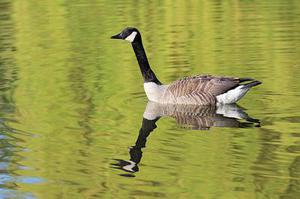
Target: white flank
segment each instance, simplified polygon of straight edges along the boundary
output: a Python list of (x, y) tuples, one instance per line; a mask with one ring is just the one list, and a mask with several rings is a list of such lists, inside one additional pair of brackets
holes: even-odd
[(148, 83), (144, 83), (144, 89), (147, 96), (150, 101), (157, 102), (159, 103), (160, 100), (163, 95), (164, 92), (166, 88), (167, 87), (163, 85), (159, 85), (153, 82), (146, 82)]
[(133, 42), (137, 34), (137, 32), (135, 31), (133, 32), (128, 36), (124, 39), (131, 42)]
[(234, 89), (230, 90), (227, 92), (223, 94), (217, 96), (217, 102), (221, 104), (231, 104), (236, 102), (242, 98), (247, 92), (250, 89), (248, 88), (244, 88), (244, 85), (240, 85), (242, 86), (239, 86)]

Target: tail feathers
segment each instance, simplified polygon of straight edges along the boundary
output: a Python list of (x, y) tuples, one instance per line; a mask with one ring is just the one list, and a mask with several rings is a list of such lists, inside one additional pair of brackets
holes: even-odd
[(252, 78), (239, 78), (239, 82), (241, 83), (242, 82), (250, 81), (254, 81), (254, 79)]
[(220, 95), (216, 96), (217, 100), (218, 103), (223, 104), (228, 104), (235, 103), (239, 100), (248, 92), (250, 88), (255, 86), (261, 84), (262, 82), (255, 80), (249, 83), (243, 84), (242, 84), (228, 91), (227, 92)]
[(256, 86), (260, 84), (262, 84), (262, 82), (256, 80), (249, 83), (245, 84), (243, 84), (243, 88), (250, 88)]

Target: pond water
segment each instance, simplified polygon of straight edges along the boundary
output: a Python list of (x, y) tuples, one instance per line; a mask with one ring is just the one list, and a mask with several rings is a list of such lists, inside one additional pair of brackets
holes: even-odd
[[(105, 1), (61, 0), (27, 1), (0, 0), (0, 198), (216, 198), (299, 198), (300, 192), (300, 8), (299, 1), (272, 0), (268, 1), (250, 0), (221, 1), (217, 0), (187, 1)], [(121, 40), (111, 40), (110, 36), (128, 26), (138, 27), (142, 34), (144, 44), (151, 66), (161, 81), (170, 82), (182, 77), (197, 74), (208, 74), (249, 77), (260, 80), (264, 83), (254, 88), (235, 107), (228, 107), (231, 111), (247, 114), (254, 120), (260, 120), (260, 124), (230, 118), (219, 114), (213, 109), (198, 109), (196, 114), (187, 114), (179, 109), (174, 111), (172, 107), (163, 108), (164, 114), (157, 122), (143, 119), (144, 112), (156, 106), (148, 102), (143, 90), (142, 80), (136, 59), (129, 43)]]

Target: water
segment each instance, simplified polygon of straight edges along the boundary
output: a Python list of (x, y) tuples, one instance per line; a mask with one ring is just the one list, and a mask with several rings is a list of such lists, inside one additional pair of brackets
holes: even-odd
[[(0, 194), (1, 198), (175, 198), (300, 198), (300, 94), (300, 5), (298, 1), (271, 0), (267, 1), (163, 1), (79, 1), (48, 0), (44, 1), (22, 1), (0, 0)], [(196, 74), (213, 74), (248, 77), (260, 80), (263, 84), (253, 89), (238, 105), (250, 116), (261, 121), (260, 125), (241, 125), (245, 120), (225, 122), (224, 117), (218, 116), (219, 127), (204, 126), (197, 116), (183, 114), (183, 120), (169, 116), (163, 116), (154, 124), (143, 120), (143, 114), (147, 105), (147, 100), (143, 91), (142, 80), (132, 49), (126, 41), (109, 40), (110, 36), (120, 31), (127, 26), (137, 26), (142, 33), (145, 47), (152, 67), (161, 81), (170, 82), (184, 76)], [(216, 121), (215, 112), (209, 109), (207, 113)], [(142, 122), (148, 128), (139, 135)], [(130, 160), (141, 161), (135, 166)]]

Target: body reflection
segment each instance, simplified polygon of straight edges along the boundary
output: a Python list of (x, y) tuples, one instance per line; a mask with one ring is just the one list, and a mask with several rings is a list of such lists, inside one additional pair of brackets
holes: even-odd
[[(157, 127), (156, 122), (162, 117), (168, 116), (174, 118), (179, 126), (186, 128), (198, 130), (207, 130), (211, 127), (229, 127), (236, 128), (259, 127), (261, 122), (257, 119), (251, 118), (242, 108), (235, 104), (222, 105), (218, 106), (205, 106), (183, 105), (170, 105), (160, 104), (153, 102), (149, 101), (144, 112), (143, 116), (142, 125), (139, 131), (139, 134), (137, 139), (135, 145), (129, 148), (129, 152), (130, 158), (127, 162), (127, 160), (116, 159), (117, 163), (113, 164), (113, 168), (120, 169), (132, 173), (137, 172), (139, 169), (138, 164), (140, 163), (142, 156), (142, 148), (146, 147), (147, 138), (153, 130)], [(132, 175), (122, 175), (125, 176), (134, 176)]]

